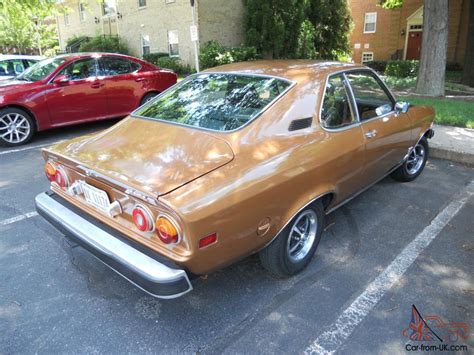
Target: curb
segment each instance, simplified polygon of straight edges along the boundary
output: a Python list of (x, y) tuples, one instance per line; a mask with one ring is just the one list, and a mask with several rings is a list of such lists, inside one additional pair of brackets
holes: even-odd
[(430, 150), (429, 152), (431, 157), (455, 162), (460, 163), (469, 167), (474, 167), (474, 154), (473, 154), (451, 150), (430, 146)]

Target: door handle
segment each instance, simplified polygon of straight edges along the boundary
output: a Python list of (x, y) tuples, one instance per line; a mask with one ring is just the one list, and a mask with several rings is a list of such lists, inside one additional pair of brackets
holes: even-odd
[(99, 82), (95, 82), (97, 83), (92, 83), (91, 86), (91, 88), (99, 88), (103, 86), (104, 86), (104, 84)]
[(377, 134), (377, 130), (374, 129), (374, 130), (369, 131), (365, 133), (365, 137), (368, 139), (374, 138)]

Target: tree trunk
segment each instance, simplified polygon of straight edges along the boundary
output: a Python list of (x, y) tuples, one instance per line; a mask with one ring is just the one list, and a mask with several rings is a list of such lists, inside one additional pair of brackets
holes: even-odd
[(425, 0), (423, 14), (423, 33), (421, 57), (416, 89), (417, 93), (429, 96), (444, 96), (445, 88), (445, 72), (447, 52), (448, 32), (448, 0)]
[(468, 23), (466, 49), (464, 61), (463, 68), (462, 84), (474, 87), (474, 25), (474, 1), (471, 0), (469, 4), (469, 19)]

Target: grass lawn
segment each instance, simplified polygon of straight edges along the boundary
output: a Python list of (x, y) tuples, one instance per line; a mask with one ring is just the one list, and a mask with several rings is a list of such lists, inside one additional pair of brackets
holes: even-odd
[[(403, 99), (415, 105), (426, 105), (433, 106), (436, 112), (436, 118), (435, 123), (437, 124), (470, 128), (474, 129), (474, 101), (468, 102), (468, 101), (445, 99), (410, 97), (403, 97)], [(401, 95), (399, 99), (402, 99)]]

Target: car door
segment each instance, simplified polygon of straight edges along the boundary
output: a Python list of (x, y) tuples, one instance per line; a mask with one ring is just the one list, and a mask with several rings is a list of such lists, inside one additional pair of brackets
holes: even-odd
[(325, 159), (329, 165), (327, 174), (335, 184), (337, 189), (336, 196), (335, 205), (344, 200), (351, 195), (363, 188), (366, 184), (361, 177), (364, 167), (364, 158), (365, 140), (355, 110), (354, 103), (350, 95), (349, 87), (343, 73), (332, 75), (328, 78), (322, 103), (320, 113), (320, 122), (321, 126), (326, 133), (325, 144), (325, 152), (330, 152), (326, 157), (318, 157), (318, 160)]
[(122, 57), (110, 56), (104, 56), (99, 59), (100, 70), (100, 74), (99, 78), (104, 81), (106, 89), (108, 111), (111, 116), (116, 117), (126, 116), (139, 106), (140, 101), (144, 93), (143, 85), (141, 76), (134, 73), (140, 68), (139, 64)]
[(104, 84), (97, 76), (97, 62), (96, 58), (89, 58), (85, 59), (80, 59), (70, 64), (60, 71), (56, 76), (61, 75), (65, 76), (64, 82), (54, 82), (54, 80), (50, 83), (46, 97), (51, 119), (53, 125), (59, 125), (77, 122), (95, 120), (101, 119), (107, 116), (107, 105)]
[(399, 164), (407, 153), (409, 147), (411, 142), (411, 121), (409, 115), (395, 111), (395, 101), (383, 82), (372, 71), (366, 70), (347, 72), (346, 76), (351, 87), (365, 141), (365, 167), (363, 175), (364, 179), (371, 181), (375, 181), (385, 175), (393, 168)]

